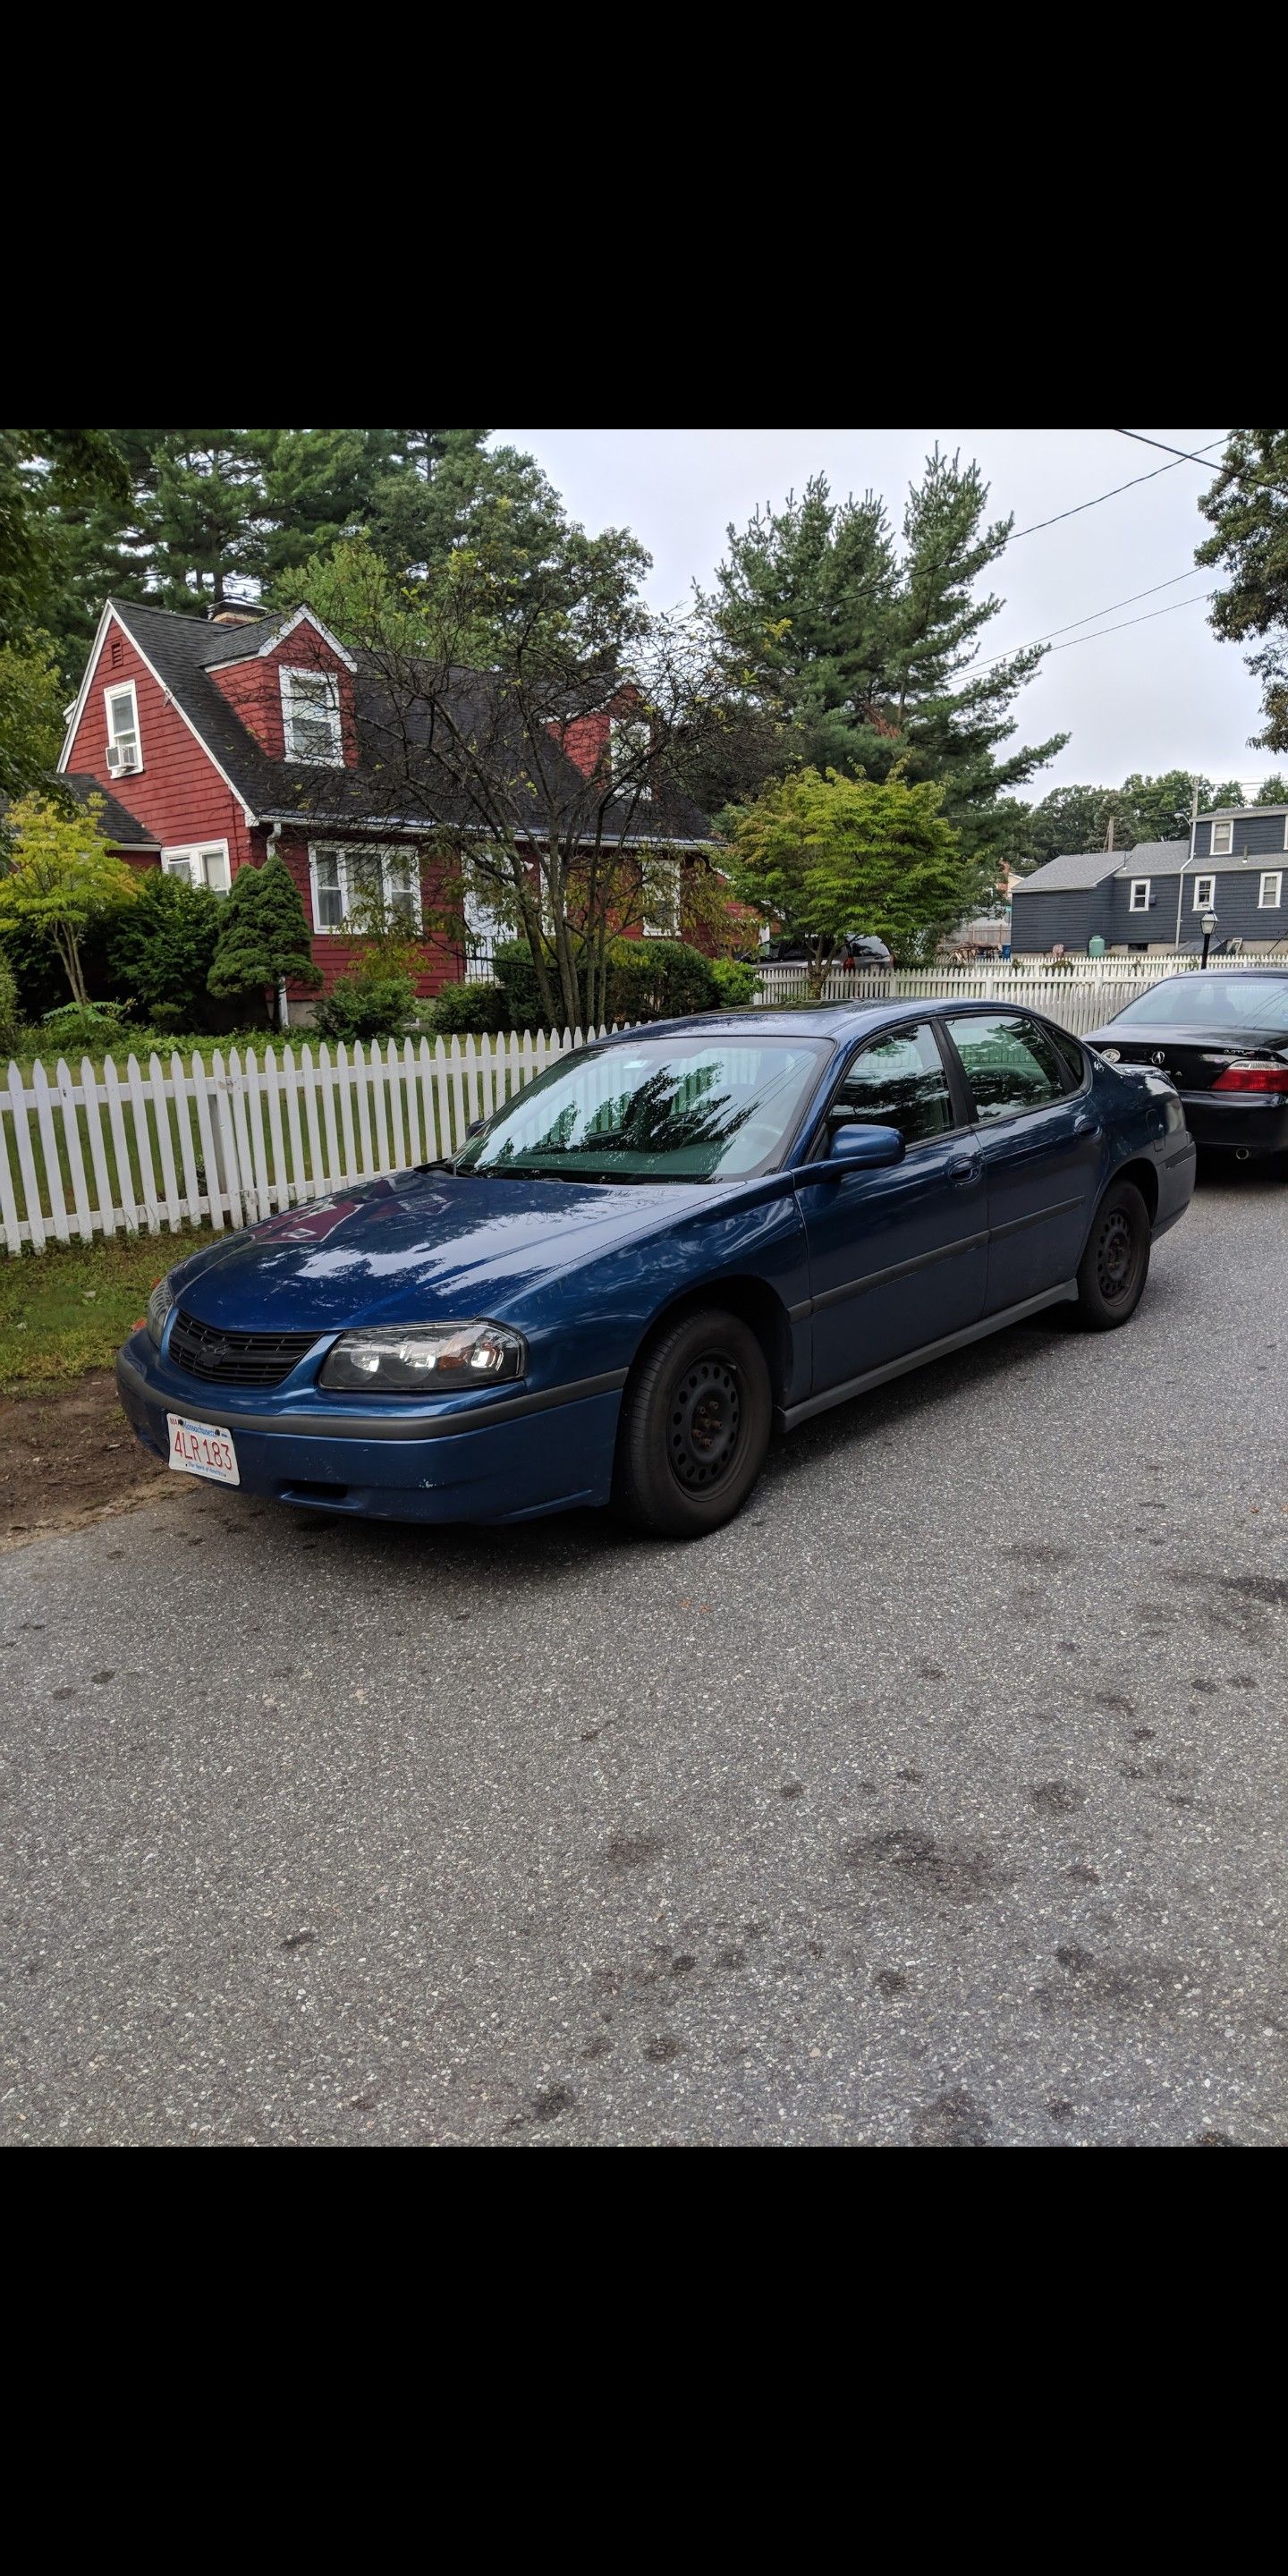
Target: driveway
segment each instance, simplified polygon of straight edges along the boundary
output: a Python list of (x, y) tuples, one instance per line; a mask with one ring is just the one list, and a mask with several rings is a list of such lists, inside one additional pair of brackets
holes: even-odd
[(174, 1479), (146, 1508), (2, 1558), (5, 1995), (0, 2092), (8, 2142), (325, 2143), (1285, 2144), (1288, 2134), (1283, 1856), (1288, 1828), (1288, 1188), (1250, 1172), (1203, 1183), (1190, 1219), (1160, 1246), (1144, 1308), (1126, 1333), (1082, 1338), (1041, 1320), (825, 1418), (777, 1448), (765, 1486), (740, 1523), (696, 1548), (629, 1540), (600, 1516), (448, 1536), (329, 1523)]

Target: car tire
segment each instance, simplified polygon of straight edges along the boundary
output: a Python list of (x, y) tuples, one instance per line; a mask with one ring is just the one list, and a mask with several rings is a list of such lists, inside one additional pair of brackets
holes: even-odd
[(1150, 1222), (1142, 1194), (1130, 1181), (1112, 1183), (1098, 1205), (1077, 1276), (1079, 1318), (1085, 1329), (1112, 1330), (1128, 1322), (1139, 1303), (1148, 1275), (1150, 1256)]
[(728, 1311), (712, 1308), (689, 1313), (662, 1327), (643, 1350), (626, 1388), (618, 1437), (614, 1500), (619, 1512), (634, 1525), (660, 1536), (698, 1538), (722, 1526), (739, 1510), (761, 1475), (773, 1422), (769, 1370), (758, 1339), (747, 1324)]

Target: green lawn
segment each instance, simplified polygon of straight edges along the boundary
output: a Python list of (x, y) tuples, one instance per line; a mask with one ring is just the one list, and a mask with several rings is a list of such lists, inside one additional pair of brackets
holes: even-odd
[(0, 1389), (9, 1394), (45, 1392), (93, 1368), (106, 1366), (141, 1314), (154, 1281), (190, 1253), (214, 1239), (206, 1232), (118, 1237), (89, 1246), (52, 1247), (39, 1257), (28, 1252), (17, 1259), (0, 1257)]

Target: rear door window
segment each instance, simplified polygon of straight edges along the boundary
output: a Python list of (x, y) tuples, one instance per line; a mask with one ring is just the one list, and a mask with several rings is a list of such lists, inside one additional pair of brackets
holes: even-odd
[(1037, 1109), (1065, 1096), (1068, 1086), (1067, 1073), (1049, 1031), (1019, 1013), (998, 1013), (951, 1017), (945, 1022), (967, 1075), (981, 1125)]

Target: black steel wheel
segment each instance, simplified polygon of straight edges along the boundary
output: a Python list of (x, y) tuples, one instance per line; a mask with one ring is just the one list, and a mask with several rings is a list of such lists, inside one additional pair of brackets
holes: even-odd
[(1083, 1324), (1092, 1329), (1113, 1329), (1128, 1321), (1138, 1305), (1148, 1274), (1150, 1254), (1150, 1225), (1142, 1193), (1130, 1182), (1112, 1183), (1097, 1207), (1078, 1275), (1078, 1310)]
[(626, 1390), (619, 1433), (615, 1495), (619, 1508), (639, 1526), (667, 1536), (699, 1536), (722, 1525), (740, 1508), (761, 1472), (771, 1430), (772, 1402), (768, 1368), (759, 1341), (749, 1326), (731, 1313), (711, 1309), (685, 1315), (659, 1331), (640, 1356)]

